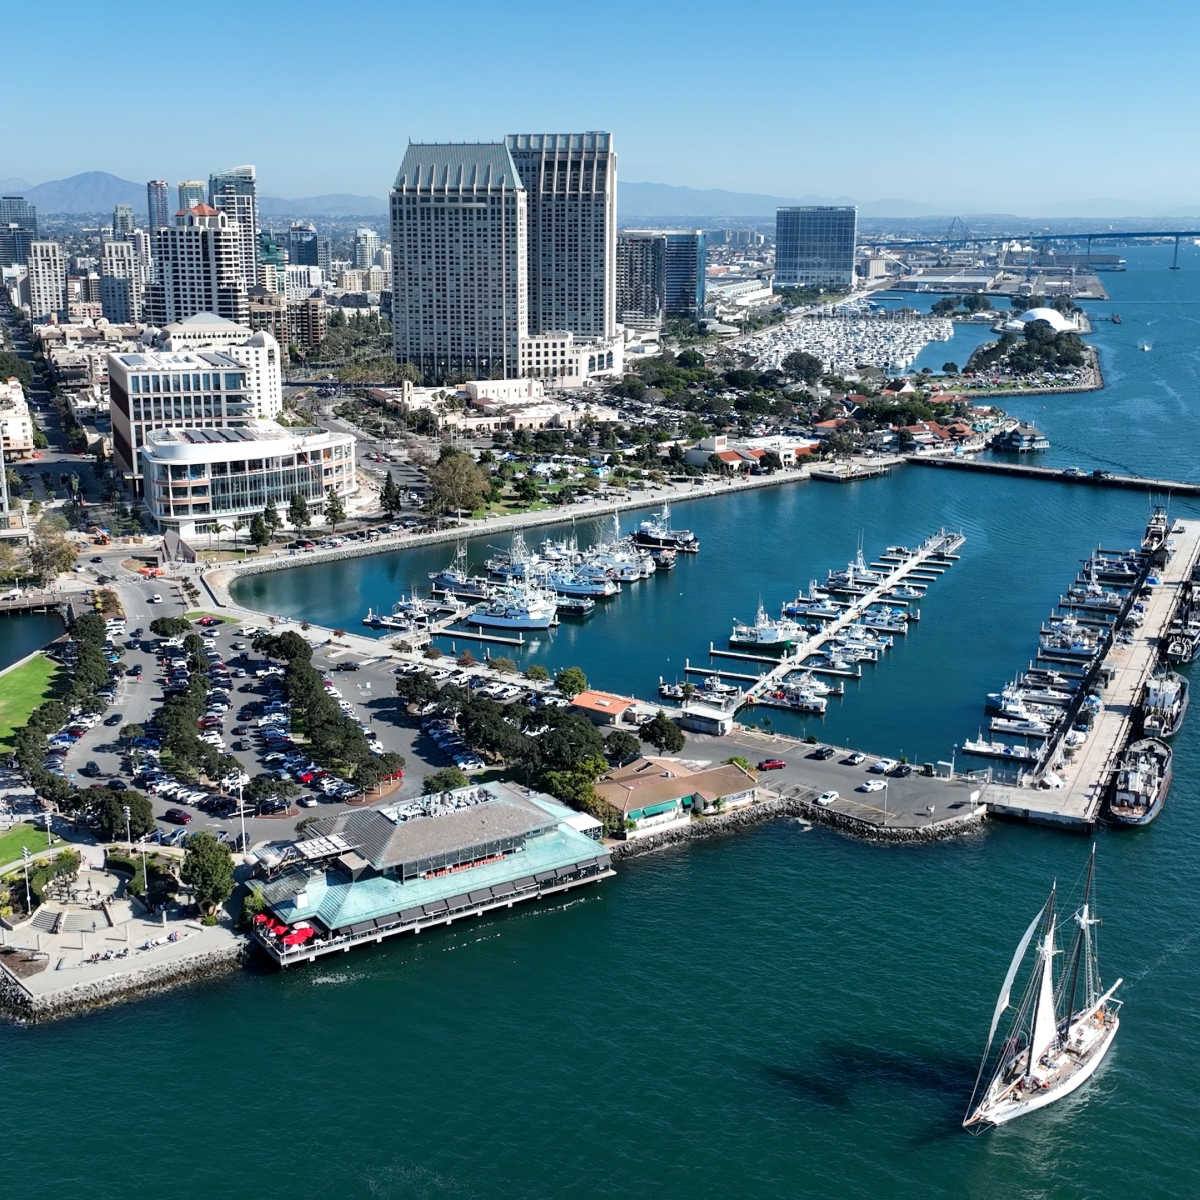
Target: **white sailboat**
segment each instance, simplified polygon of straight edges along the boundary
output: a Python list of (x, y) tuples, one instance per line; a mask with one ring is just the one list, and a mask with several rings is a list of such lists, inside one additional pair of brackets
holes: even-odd
[[(1024, 933), (1011, 962), (994, 1011), (988, 1041), (963, 1125), (972, 1132), (1004, 1123), (1053, 1103), (1077, 1089), (1093, 1074), (1116, 1037), (1121, 1002), (1112, 998), (1123, 980), (1102, 992), (1093, 929), (1099, 923), (1090, 904), (1096, 851), (1093, 845), (1082, 902), (1074, 915), (1076, 934), (1063, 971), (1055, 985), (1054, 970), (1056, 921), (1055, 890)], [(1035, 960), (1028, 984), (998, 1058), (993, 1060), (992, 1045), (1000, 1019), (1010, 1005), (1012, 987), (1035, 932), (1038, 936)]]

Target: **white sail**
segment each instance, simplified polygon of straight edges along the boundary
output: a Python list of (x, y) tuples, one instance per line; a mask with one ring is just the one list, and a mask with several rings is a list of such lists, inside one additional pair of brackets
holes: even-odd
[(1019, 943), (1005, 978), (994, 1013), (989, 1033), (988, 1042), (989, 1046), (993, 1038), (1001, 1016), (1009, 1004), (1012, 985), (1031, 938), (1042, 918), (1044, 907), (1034, 918)]
[(1057, 1040), (1056, 1017), (1053, 993), (1052, 969), (1054, 949), (1054, 925), (1053, 920), (1040, 950), (1041, 964), (1041, 975), (1031, 1037), (1030, 1063), (1035, 1065), (1044, 1053), (1055, 1045)]

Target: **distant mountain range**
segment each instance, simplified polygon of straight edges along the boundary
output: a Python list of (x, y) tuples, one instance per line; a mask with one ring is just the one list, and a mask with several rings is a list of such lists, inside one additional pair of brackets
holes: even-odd
[[(709, 222), (721, 218), (772, 220), (777, 207), (801, 204), (853, 204), (849, 197), (808, 195), (789, 197), (715, 189), (702, 189), (647, 182), (621, 181), (618, 192), (618, 217), (624, 227), (643, 221)], [(0, 179), (0, 194), (23, 194), (42, 214), (109, 215), (117, 203), (131, 204), (140, 222), (146, 213), (146, 186), (99, 170), (33, 185), (19, 178)], [(261, 195), (258, 206), (262, 217), (386, 218), (388, 204), (384, 197), (336, 193), (289, 199)], [(935, 217), (948, 210), (901, 199), (888, 198), (859, 203), (860, 218), (873, 222), (885, 219), (906, 220)], [(1041, 218), (1060, 219), (1107, 212), (1109, 220), (1124, 207), (1119, 201), (1098, 200), (1070, 205), (1049, 205), (1040, 213)], [(996, 217), (963, 212), (973, 228)], [(1026, 216), (1008, 219), (1010, 229), (1031, 220)], [(1169, 210), (1175, 218), (1188, 214), (1183, 208)], [(172, 183), (169, 200), (173, 212), (175, 189)]]

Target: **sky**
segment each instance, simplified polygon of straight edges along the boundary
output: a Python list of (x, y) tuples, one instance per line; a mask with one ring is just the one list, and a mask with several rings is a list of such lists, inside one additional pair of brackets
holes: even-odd
[(1200, 157), (1194, 151), (1200, 115), (1200, 7), (1177, 0), (1093, 0), (1088, 4), (863, 0), (852, 3), (679, 0), (501, 4), (468, 0), (448, 4), (255, 0), (253, 5), (96, 4), (67, 0), (54, 4), (52, 25), (39, 5), (14, 5), (4, 19), (8, 46), (39, 46), (38, 52), (5, 55), (7, 129), (0, 158), (0, 177), (40, 182), (92, 169), (130, 178), (206, 179), (212, 169), (252, 161), (262, 195), (293, 197), (339, 192), (385, 196), (409, 140), (499, 140), (507, 132), (611, 130), (622, 179), (787, 196), (848, 196), (863, 204), (893, 198), (950, 213), (1005, 212), (1035, 215), (1151, 215), (1200, 212)]

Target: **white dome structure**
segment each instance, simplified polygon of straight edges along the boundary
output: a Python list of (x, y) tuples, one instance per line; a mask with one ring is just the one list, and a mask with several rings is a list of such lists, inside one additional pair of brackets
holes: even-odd
[(1041, 320), (1048, 322), (1055, 333), (1075, 330), (1075, 323), (1053, 308), (1047, 307), (1037, 307), (1022, 312), (1017, 319), (1022, 326), (1034, 321)]

